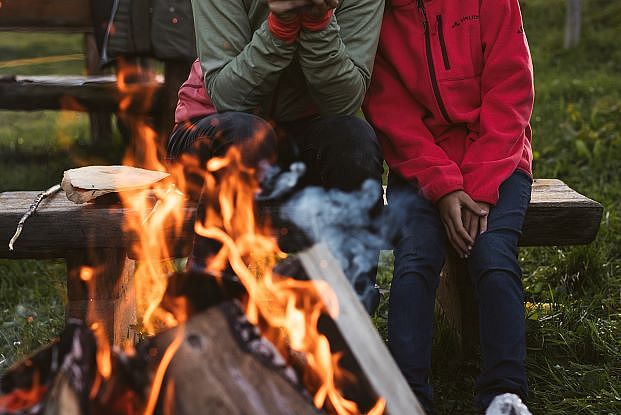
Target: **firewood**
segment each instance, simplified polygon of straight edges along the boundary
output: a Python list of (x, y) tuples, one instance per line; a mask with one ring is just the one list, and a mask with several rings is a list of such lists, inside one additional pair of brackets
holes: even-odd
[(103, 195), (110, 193), (147, 188), (156, 183), (168, 177), (168, 173), (126, 166), (88, 166), (65, 171), (61, 185), (66, 194), (68, 199), (78, 204), (84, 203)]
[[(368, 382), (375, 396), (385, 398), (387, 405), (385, 413), (397, 415), (403, 414), (422, 415), (424, 411), (412, 392), (350, 284), (337, 262), (324, 245), (318, 244), (311, 248), (298, 254), (300, 260), (309, 278), (314, 281), (323, 281), (328, 283), (338, 299), (338, 314), (334, 320), (336, 333), (346, 344), (345, 348), (353, 355), (358, 367), (355, 375), (359, 382)], [(331, 346), (334, 340), (329, 337)], [(328, 296), (325, 301), (330, 301)]]
[(261, 336), (257, 329), (248, 322), (236, 302), (225, 302), (193, 317), (184, 325), (156, 336), (150, 344), (143, 345), (147, 355), (156, 354), (158, 363), (169, 346), (179, 338), (183, 339), (166, 372), (166, 379), (160, 390), (160, 404), (165, 413), (173, 413), (179, 415), (192, 415), (202, 413), (210, 413), (222, 415), (253, 414), (287, 415), (322, 414), (313, 405), (310, 397), (304, 391), (295, 374), (278, 353), (273, 345)]

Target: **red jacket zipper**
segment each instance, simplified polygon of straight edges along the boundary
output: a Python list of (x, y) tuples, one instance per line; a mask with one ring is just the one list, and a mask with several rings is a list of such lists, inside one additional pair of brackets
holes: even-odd
[(444, 119), (449, 123), (452, 123), (445, 106), (440, 92), (434, 65), (431, 44), (429, 25), (426, 10), (424, 4), (424, 0), (418, 0), (418, 8), (422, 15), (425, 33), (426, 54), (428, 66), (432, 87), (436, 101)]
[(445, 41), (444, 35), (442, 15), (436, 15), (436, 21), (437, 23), (439, 40), (441, 48), (444, 65), (445, 69), (448, 70), (451, 68)]

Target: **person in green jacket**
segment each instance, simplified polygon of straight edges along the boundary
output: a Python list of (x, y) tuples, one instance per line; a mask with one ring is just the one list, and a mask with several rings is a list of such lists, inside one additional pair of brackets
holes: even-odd
[[(188, 80), (181, 86), (175, 117), (176, 124), (167, 146), (168, 157), (173, 161), (184, 160), (190, 155), (203, 166), (209, 158), (223, 155), (231, 145), (239, 148), (243, 162), (257, 168), (263, 160), (286, 167), (293, 161), (303, 161), (307, 170), (300, 182), (300, 186), (312, 185), (349, 191), (359, 189), (363, 182), (370, 179), (378, 186), (378, 206), (382, 206), (381, 191), (382, 159), (374, 131), (366, 121), (356, 116), (369, 85), (384, 7), (384, 0), (192, 0), (199, 59), (193, 64)], [(195, 235), (194, 247), (188, 262), (188, 270), (204, 271), (209, 268), (209, 258), (217, 252), (218, 246), (214, 241)], [(378, 294), (375, 288), (375, 269), (356, 279), (355, 286), (369, 312), (377, 304)], [(203, 182), (194, 180), (195, 191), (198, 195)], [(285, 250), (296, 250), (300, 245), (294, 241)]]

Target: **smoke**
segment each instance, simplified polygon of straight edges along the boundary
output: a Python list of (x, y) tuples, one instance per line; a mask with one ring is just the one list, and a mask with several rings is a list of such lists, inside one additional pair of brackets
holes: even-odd
[(373, 310), (373, 301), (379, 301), (377, 289), (374, 283), (379, 257), (380, 250), (391, 249), (406, 219), (407, 209), (403, 207), (406, 202), (402, 197), (392, 198), (390, 210), (383, 206), (382, 189), (379, 183), (372, 180), (365, 181), (359, 190), (347, 192), (341, 190), (318, 187), (301, 187), (299, 182), (305, 171), (305, 166), (301, 163), (293, 163), (289, 170), (281, 170), (273, 166), (262, 166), (261, 179), (262, 192), (257, 196), (263, 214), (271, 216), (275, 228), (288, 228), (289, 234), (279, 240), (283, 249), (294, 252), (312, 244), (321, 243), (325, 244), (338, 262), (368, 310)]
[(360, 189), (352, 192), (316, 187), (308, 187), (294, 194), (280, 209), (281, 218), (294, 224), (314, 243), (325, 243), (338, 261), (344, 272), (355, 287), (360, 287), (358, 279), (362, 276), (368, 278), (368, 273), (377, 271), (379, 250), (392, 249), (393, 242), (398, 235), (405, 217), (405, 209), (400, 209), (398, 200), (390, 209), (382, 208), (382, 189), (378, 182), (367, 180), (362, 185)]

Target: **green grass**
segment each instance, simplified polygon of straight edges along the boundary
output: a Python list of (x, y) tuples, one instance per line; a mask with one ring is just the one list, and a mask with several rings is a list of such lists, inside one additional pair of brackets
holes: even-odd
[[(530, 409), (536, 414), (621, 414), (621, 228), (621, 48), (618, 43), (621, 24), (621, 3), (602, 0), (585, 1), (582, 45), (569, 51), (562, 50), (565, 0), (527, 0), (521, 3), (536, 71), (536, 100), (533, 122), (536, 177), (557, 177), (605, 206), (605, 215), (597, 238), (590, 246), (562, 248), (524, 248), (520, 255), (527, 301), (536, 305), (528, 309), (527, 332), (528, 357), (527, 366), (531, 390)], [(83, 116), (59, 115), (52, 112), (18, 113), (0, 112), (0, 190), (41, 189), (57, 182), (63, 169), (86, 162), (86, 156), (113, 159), (119, 151), (95, 151), (88, 145), (88, 124)], [(62, 325), (64, 268), (58, 262), (0, 261), (0, 373), (9, 364), (53, 337)], [(455, 361), (455, 339), (440, 317), (434, 342), (434, 363), (432, 381), (436, 389), (437, 406), (440, 414), (471, 414), (472, 391), (478, 369), (478, 361)], [(74, 54), (81, 49), (81, 38), (1, 34), (0, 39), (0, 61), (26, 58), (25, 50), (33, 56)], [(80, 73), (79, 62), (72, 61), (58, 67), (41, 65), (12, 69), (16, 72), (55, 70)], [(379, 280), (384, 290), (388, 290), (392, 266), (390, 255), (383, 255)], [(385, 299), (375, 320), (382, 336), (386, 336)], [(0, 74), (10, 73), (9, 69), (1, 69)]]

